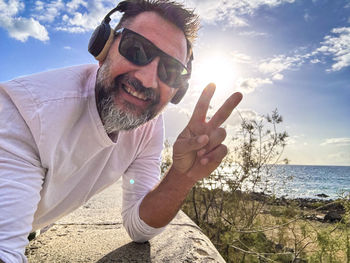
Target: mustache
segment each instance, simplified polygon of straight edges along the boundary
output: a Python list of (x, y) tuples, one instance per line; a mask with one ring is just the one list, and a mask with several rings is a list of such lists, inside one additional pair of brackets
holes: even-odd
[(114, 90), (116, 90), (120, 87), (119, 83), (126, 83), (134, 88), (136, 92), (141, 93), (148, 99), (152, 101), (153, 103), (157, 103), (160, 99), (160, 95), (152, 88), (146, 88), (146, 87), (142, 85), (141, 81), (136, 78), (132, 77), (127, 74), (123, 74), (115, 78), (114, 83)]

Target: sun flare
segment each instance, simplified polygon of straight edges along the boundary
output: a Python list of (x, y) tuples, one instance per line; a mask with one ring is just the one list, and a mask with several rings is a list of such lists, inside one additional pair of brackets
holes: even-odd
[(202, 90), (206, 85), (212, 82), (216, 84), (217, 88), (216, 93), (221, 96), (226, 95), (226, 96), (234, 91), (235, 87), (235, 83), (237, 78), (237, 67), (234, 62), (229, 56), (225, 56), (219, 53), (215, 53), (217, 54), (212, 54), (199, 59), (194, 66), (192, 79), (194, 88), (198, 91)]

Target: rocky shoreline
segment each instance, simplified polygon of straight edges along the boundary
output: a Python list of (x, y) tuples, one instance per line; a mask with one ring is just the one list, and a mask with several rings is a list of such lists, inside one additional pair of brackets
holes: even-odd
[(264, 193), (258, 193), (254, 192), (250, 194), (251, 201), (252, 200), (264, 202), (268, 205), (281, 206), (293, 206), (298, 208), (309, 212), (305, 217), (306, 219), (311, 220), (316, 220), (322, 222), (335, 223), (341, 221), (345, 213), (345, 209), (342, 203), (341, 199), (334, 200), (332, 199), (320, 199), (329, 197), (323, 194), (318, 195), (319, 199), (309, 198), (302, 198), (288, 199), (283, 197), (279, 198), (274, 198)]

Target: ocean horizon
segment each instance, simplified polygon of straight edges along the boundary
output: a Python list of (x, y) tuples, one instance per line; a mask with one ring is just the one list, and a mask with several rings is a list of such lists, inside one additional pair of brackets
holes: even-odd
[[(303, 198), (308, 199), (333, 200), (350, 196), (350, 166), (313, 165), (304, 165), (288, 164), (286, 165), (272, 165), (268, 166), (269, 171), (268, 174), (264, 173), (265, 169), (262, 169), (259, 174), (260, 178), (259, 182), (254, 184), (251, 180), (245, 179), (238, 189), (247, 192), (253, 192), (262, 193), (280, 198), (293, 199)], [(235, 173), (238, 169), (234, 164), (230, 167), (223, 168), (219, 173), (223, 176), (220, 180), (216, 179), (212, 180), (204, 180), (204, 186), (210, 189), (221, 187), (225, 190), (230, 190), (225, 182), (228, 178), (237, 182), (241, 180), (241, 172)]]
[(286, 165), (276, 165), (272, 171), (273, 175), (271, 179), (274, 185), (274, 187), (269, 191), (277, 197), (282, 197), (290, 199), (301, 198), (324, 199), (322, 200), (336, 199), (349, 195), (350, 189), (350, 166), (312, 165), (301, 165), (290, 164)]

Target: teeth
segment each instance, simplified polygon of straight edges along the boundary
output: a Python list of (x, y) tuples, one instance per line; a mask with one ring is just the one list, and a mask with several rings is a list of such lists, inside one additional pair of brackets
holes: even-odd
[(139, 93), (133, 90), (127, 86), (124, 85), (124, 89), (130, 94), (138, 98), (139, 99), (146, 101), (147, 99), (147, 98), (143, 93)]

